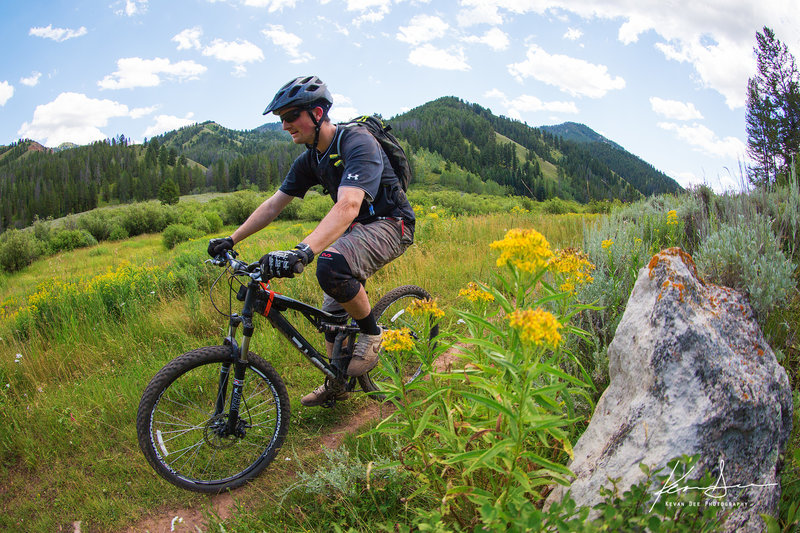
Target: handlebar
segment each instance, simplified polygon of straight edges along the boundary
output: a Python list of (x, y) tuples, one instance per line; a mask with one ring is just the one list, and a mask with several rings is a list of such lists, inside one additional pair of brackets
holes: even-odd
[[(254, 280), (259, 281), (267, 281), (262, 278), (263, 274), (260, 262), (248, 263), (236, 259), (238, 253), (233, 250), (226, 250), (224, 254), (211, 259), (206, 260), (206, 263), (210, 263), (216, 266), (223, 267), (231, 265), (235, 274), (239, 273), (246, 274)], [(293, 266), (293, 271), (298, 274), (303, 272), (305, 266), (299, 262)]]

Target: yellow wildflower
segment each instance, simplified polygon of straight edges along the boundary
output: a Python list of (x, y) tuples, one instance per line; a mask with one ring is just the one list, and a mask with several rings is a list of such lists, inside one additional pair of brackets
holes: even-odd
[(601, 245), (603, 249), (609, 249), (613, 245), (614, 241), (610, 239), (608, 239), (602, 241)]
[(485, 301), (493, 301), (494, 297), (492, 294), (480, 288), (476, 282), (469, 282), (466, 289), (461, 289), (459, 292), (459, 296), (463, 296), (472, 302)]
[(586, 254), (573, 248), (568, 248), (561, 250), (557, 250), (554, 256), (549, 262), (550, 268), (562, 281), (559, 289), (564, 292), (575, 292), (577, 286), (583, 284), (593, 282), (593, 277), (589, 274), (595, 269), (595, 265), (590, 262)]
[(536, 309), (516, 310), (507, 316), (511, 326), (518, 331), (521, 339), (540, 346), (548, 346), (554, 348), (561, 342), (561, 334), (557, 331), (563, 327), (561, 323), (550, 313), (539, 308)]
[(444, 311), (439, 308), (435, 299), (418, 299), (412, 301), (406, 309), (411, 315), (418, 315), (429, 314), (435, 318), (440, 318), (444, 316)]
[(382, 340), (382, 348), (388, 352), (407, 351), (413, 349), (414, 341), (410, 328), (405, 327), (398, 330), (388, 330), (384, 332)]
[(490, 248), (500, 250), (501, 254), (497, 261), (497, 266), (502, 266), (510, 264), (526, 272), (533, 272), (547, 266), (547, 262), (553, 254), (545, 237), (534, 229), (520, 229), (516, 228), (508, 231), (503, 239), (490, 244)]
[(667, 214), (667, 224), (672, 225), (677, 225), (678, 223), (678, 219), (676, 210), (669, 210)]

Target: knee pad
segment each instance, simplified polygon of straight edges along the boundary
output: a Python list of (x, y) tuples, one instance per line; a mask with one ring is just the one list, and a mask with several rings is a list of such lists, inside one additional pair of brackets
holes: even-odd
[(339, 303), (347, 302), (353, 299), (358, 293), (361, 287), (361, 283), (354, 277), (346, 260), (342, 254), (326, 251), (319, 254), (317, 262), (317, 268), (316, 272), (318, 281), (323, 291)]

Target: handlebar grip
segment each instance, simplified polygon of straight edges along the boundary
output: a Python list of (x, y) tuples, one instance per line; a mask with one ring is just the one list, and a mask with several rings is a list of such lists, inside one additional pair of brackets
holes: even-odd
[(296, 263), (295, 263), (293, 267), (293, 271), (298, 274), (303, 272), (305, 267), (304, 266), (302, 263), (298, 262)]

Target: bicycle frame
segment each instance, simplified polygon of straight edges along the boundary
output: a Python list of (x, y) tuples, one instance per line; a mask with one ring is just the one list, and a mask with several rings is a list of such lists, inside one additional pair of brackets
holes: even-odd
[[(243, 429), (239, 424), (239, 410), (250, 342), (255, 329), (253, 322), (254, 311), (265, 316), (269, 323), (282, 334), (321, 372), (331, 381), (341, 383), (346, 379), (347, 359), (340, 356), (345, 339), (350, 338), (350, 346), (354, 345), (355, 337), (359, 330), (357, 325), (347, 325), (347, 315), (334, 315), (271, 290), (269, 285), (251, 277), (247, 285), (241, 315), (233, 313), (230, 317), (228, 333), (223, 344), (231, 347), (234, 367), (234, 378), (228, 420), (222, 435), (239, 435)], [(330, 362), (282, 315), (287, 310), (297, 310), (322, 333), (332, 332), (336, 334)], [(225, 398), (230, 371), (230, 364), (224, 364), (220, 370), (219, 389), (215, 410), (215, 417), (224, 412)], [(236, 342), (236, 331), (241, 324), (243, 331), (241, 346)], [(349, 378), (354, 383), (356, 378)], [(260, 308), (262, 302), (264, 307)]]

